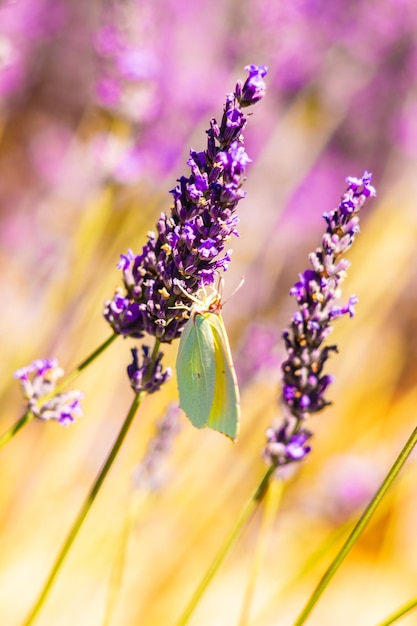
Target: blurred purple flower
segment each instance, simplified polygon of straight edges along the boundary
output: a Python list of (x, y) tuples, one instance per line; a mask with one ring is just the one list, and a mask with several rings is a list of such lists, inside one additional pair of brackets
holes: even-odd
[[(135, 22), (127, 22), (122, 8), (114, 6), (112, 12), (106, 6), (103, 16), (104, 23), (94, 36), (95, 48), (98, 58), (96, 93), (100, 105), (109, 108), (115, 113), (128, 118), (135, 122), (143, 122), (152, 112), (152, 98), (144, 98), (149, 108), (148, 112), (144, 111), (142, 107), (134, 107), (130, 105), (137, 100), (133, 92), (140, 92), (140, 100), (144, 101), (143, 92), (153, 91), (156, 75), (157, 64), (153, 42), (148, 42), (142, 31), (143, 27), (140, 19)], [(140, 13), (139, 9), (130, 8)]]
[(40, 48), (51, 42), (67, 23), (68, 17), (68, 10), (65, 4), (60, 0), (19, 0), (19, 2), (4, 2), (0, 7), (0, 95), (9, 98), (21, 92), (34, 83), (37, 75), (37, 53)]
[(27, 401), (27, 409), (37, 418), (44, 421), (55, 420), (66, 426), (82, 415), (81, 400), (84, 394), (76, 390), (58, 394), (48, 399), (53, 394), (57, 380), (63, 376), (64, 371), (59, 367), (57, 359), (38, 359), (16, 371), (14, 375), (20, 382), (24, 397)]
[(99, 101), (103, 106), (111, 108), (117, 106), (120, 101), (122, 92), (122, 88), (119, 82), (113, 78), (109, 77), (102, 77), (97, 81), (96, 88), (96, 94)]
[(278, 466), (303, 458), (311, 449), (303, 445), (311, 435), (303, 426), (304, 421), (312, 414), (320, 411), (329, 404), (324, 395), (332, 380), (331, 376), (323, 374), (323, 367), (332, 352), (338, 351), (336, 345), (321, 347), (332, 330), (331, 322), (346, 313), (352, 318), (354, 305), (358, 300), (355, 295), (350, 298), (347, 305), (341, 307), (334, 304), (340, 293), (340, 285), (350, 264), (342, 255), (350, 248), (359, 229), (359, 212), (368, 197), (375, 196), (375, 190), (370, 183), (371, 175), (366, 171), (361, 179), (350, 177), (346, 179), (348, 187), (337, 209), (324, 215), (327, 227), (322, 239), (322, 246), (309, 256), (312, 269), (307, 269), (289, 292), (297, 298), (298, 310), (293, 316), (290, 328), (284, 331), (283, 336), (288, 357), (282, 364), (283, 387), (282, 396), (285, 412), (284, 427), (267, 430), (267, 445), (264, 453), (269, 462)]
[[(382, 478), (382, 470), (374, 455), (370, 458), (352, 454), (340, 454), (331, 458), (327, 461), (319, 478), (322, 495), (320, 499), (323, 510), (334, 522), (339, 524), (345, 521), (360, 508), (365, 505), (376, 491)], [(317, 505), (317, 493), (316, 495), (316, 507)]]
[(105, 134), (101, 133), (93, 136), (90, 142), (90, 151), (95, 167), (96, 173), (101, 174), (101, 180), (112, 181), (124, 185), (135, 184), (144, 173), (144, 168), (143, 155), (138, 144), (134, 142), (131, 138), (125, 139), (112, 133)]
[(99, 29), (95, 36), (95, 46), (97, 53), (104, 57), (112, 57), (123, 48), (122, 38), (119, 30), (114, 24), (106, 24)]
[(243, 387), (259, 374), (263, 377), (268, 374), (271, 374), (280, 367), (280, 363), (279, 356), (276, 351), (278, 339), (278, 332), (275, 327), (269, 326), (259, 323), (252, 323), (248, 328), (238, 352), (234, 359), (234, 363), (240, 388)]

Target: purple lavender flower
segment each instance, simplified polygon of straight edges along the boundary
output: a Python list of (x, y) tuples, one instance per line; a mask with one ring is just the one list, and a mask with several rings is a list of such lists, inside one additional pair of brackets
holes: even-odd
[(242, 107), (251, 105), (264, 97), (265, 93), (265, 84), (263, 80), (267, 73), (267, 67), (264, 65), (256, 66), (258, 65), (247, 65), (244, 70), (249, 71), (249, 76), (243, 87), (240, 102)]
[(338, 351), (335, 345), (322, 347), (323, 343), (332, 330), (331, 322), (345, 314), (353, 317), (357, 296), (352, 296), (346, 305), (341, 307), (334, 304), (340, 293), (340, 285), (350, 264), (342, 255), (350, 248), (359, 229), (359, 212), (368, 197), (375, 195), (375, 190), (370, 183), (371, 175), (366, 171), (361, 179), (347, 177), (348, 188), (336, 210), (323, 214), (328, 227), (322, 238), (322, 246), (309, 256), (312, 269), (307, 269), (289, 292), (296, 297), (299, 309), (293, 316), (290, 328), (284, 331), (283, 337), (288, 356), (282, 365), (283, 379), (282, 398), (286, 415), (283, 427), (267, 430), (267, 443), (264, 454), (270, 463), (280, 466), (305, 457), (311, 447), (303, 445), (312, 434), (304, 428), (303, 423), (311, 414), (319, 412), (330, 403), (324, 395), (333, 378), (323, 373), (323, 367), (332, 352)]
[(27, 401), (27, 409), (37, 418), (44, 421), (55, 420), (66, 426), (82, 415), (81, 403), (80, 402), (83, 397), (82, 393), (76, 390), (58, 394), (52, 397), (48, 397), (54, 392), (57, 380), (63, 376), (64, 371), (59, 367), (57, 359), (39, 359), (34, 361), (29, 365), (21, 368), (16, 371), (14, 375), (20, 382), (24, 396)]
[(156, 358), (152, 358), (149, 353), (150, 351), (148, 346), (142, 345), (142, 349), (143, 355), (141, 364), (139, 364), (138, 351), (135, 347), (131, 350), (133, 359), (132, 363), (127, 368), (129, 378), (133, 390), (137, 393), (144, 391), (149, 394), (156, 392), (171, 377), (172, 373), (170, 367), (163, 371), (161, 363), (163, 353), (159, 352)]
[(249, 118), (240, 109), (258, 101), (263, 95), (265, 87), (262, 79), (266, 73), (265, 66), (248, 66), (249, 76), (243, 85), (239, 82), (234, 93), (227, 96), (220, 127), (214, 118), (209, 125), (207, 149), (203, 152), (190, 151), (188, 162), (191, 172), (189, 177), (182, 176), (172, 191), (173, 201), (170, 214), (162, 213), (154, 232), (148, 233), (148, 241), (140, 255), (134, 256), (131, 251), (121, 257), (119, 265), (123, 272), (125, 290), (117, 289), (112, 300), (105, 301), (104, 316), (116, 333), (140, 339), (146, 332), (162, 342), (169, 342), (179, 337), (186, 322), (184, 307), (190, 304), (183, 292), (193, 294), (203, 285), (213, 284), (217, 272), (228, 268), (231, 251), (224, 248), (232, 235), (237, 236), (238, 219), (235, 213), (238, 202), (245, 196), (241, 188), (245, 175), (245, 167), (250, 160), (244, 149), (242, 132)]

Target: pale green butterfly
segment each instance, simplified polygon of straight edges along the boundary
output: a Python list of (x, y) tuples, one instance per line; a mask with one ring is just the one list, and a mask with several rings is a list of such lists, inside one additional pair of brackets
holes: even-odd
[(240, 403), (239, 390), (227, 335), (220, 313), (222, 307), (219, 292), (215, 291), (203, 300), (191, 298), (195, 303), (191, 308), (191, 314), (181, 336), (176, 363), (180, 405), (193, 425), (197, 428), (208, 427), (226, 435), (233, 440), (237, 439), (240, 416)]

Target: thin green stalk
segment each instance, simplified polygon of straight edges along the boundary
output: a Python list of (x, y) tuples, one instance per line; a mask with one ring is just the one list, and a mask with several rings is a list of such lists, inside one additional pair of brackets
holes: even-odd
[(385, 620), (377, 626), (389, 626), (413, 609), (417, 607), (417, 598), (413, 599), (404, 605), (394, 613)]
[(38, 599), (26, 621), (24, 626), (31, 626), (42, 608), (55, 580), (74, 541), (111, 467), (117, 455), (131, 425), (136, 412), (140, 405), (143, 394), (143, 392), (136, 395), (119, 433), (95, 481), (87, 497), (76, 518), (64, 544), (51, 570), (48, 578)]
[[(274, 606), (278, 605), (281, 599), (299, 583), (312, 569), (318, 565), (319, 561), (328, 554), (329, 550), (337, 543), (339, 544), (342, 537), (347, 535), (353, 525), (351, 518), (349, 520), (334, 530), (306, 559), (299, 569), (293, 576), (286, 579), (285, 583), (278, 588), (273, 597)], [(262, 623), (263, 614), (268, 611), (268, 606), (264, 606), (263, 611), (257, 615), (257, 622)]]
[(27, 410), (22, 417), (5, 432), (0, 437), (0, 449), (10, 441), (19, 430), (33, 419), (35, 417), (31, 411)]
[(417, 442), (417, 427), (412, 433), (393, 465), (383, 482), (358, 521), (351, 533), (320, 581), (300, 615), (293, 626), (302, 626), (335, 573), (360, 536), (391, 485), (405, 463)]
[(150, 504), (154, 495), (149, 492), (142, 491), (134, 487), (128, 505), (127, 513), (123, 529), (120, 535), (120, 544), (116, 554), (115, 562), (110, 575), (107, 603), (102, 626), (109, 626), (113, 623), (113, 619), (122, 586), (128, 552), (129, 544), (134, 527), (138, 519), (141, 509), (143, 513), (146, 506)]
[(209, 567), (199, 585), (195, 591), (179, 620), (176, 626), (185, 626), (189, 620), (196, 607), (212, 579), (237, 539), (244, 526), (266, 493), (268, 488), (270, 479), (276, 467), (270, 467), (252, 496), (240, 514), (234, 526)]
[[(78, 366), (63, 379), (55, 388), (53, 392), (49, 396), (45, 396), (41, 401), (46, 401), (59, 393), (66, 387), (93, 361), (119, 336), (115, 333), (114, 333)], [(8, 443), (19, 431), (24, 426), (30, 422), (35, 416), (30, 411), (26, 411), (24, 415), (5, 432), (0, 437), (0, 449)]]
[(111, 343), (119, 336), (117, 333), (114, 333), (106, 340), (72, 371), (57, 385), (53, 393), (54, 396), (59, 392), (66, 387), (78, 377), (81, 372), (103, 352), (104, 352)]
[(274, 480), (270, 485), (265, 497), (262, 517), (249, 574), (249, 577), (243, 603), (241, 614), (239, 621), (239, 626), (248, 626), (250, 623), (250, 615), (255, 593), (256, 585), (264, 558), (267, 553), (267, 545), (271, 532), (282, 498), (284, 487), (282, 480)]
[(160, 340), (156, 339), (155, 340), (150, 362), (148, 367), (147, 376), (148, 378), (150, 375), (152, 370), (153, 364), (158, 355), (160, 346), (161, 344)]

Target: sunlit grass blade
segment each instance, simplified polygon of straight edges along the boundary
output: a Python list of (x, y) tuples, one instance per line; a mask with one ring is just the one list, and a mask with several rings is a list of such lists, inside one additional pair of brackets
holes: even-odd
[(254, 596), (256, 584), (262, 564), (267, 551), (267, 545), (281, 501), (285, 484), (280, 480), (276, 479), (271, 481), (264, 499), (264, 509), (256, 546), (255, 547), (250, 570), (249, 577), (239, 622), (239, 626), (248, 626), (250, 623), (250, 614)]
[(105, 351), (113, 342), (119, 335), (114, 333), (101, 344), (85, 359), (66, 376), (57, 386), (55, 390), (55, 394), (60, 391), (67, 386), (77, 378), (84, 369), (85, 369)]
[(117, 603), (123, 583), (123, 578), (125, 569), (130, 537), (131, 537), (133, 528), (138, 518), (140, 509), (150, 500), (149, 494), (141, 490), (133, 488), (134, 490), (130, 495), (126, 515), (120, 537), (120, 541), (115, 560), (110, 577), (108, 594), (105, 615), (102, 626), (110, 626), (116, 609)]
[(264, 476), (259, 485), (239, 516), (234, 526), (221, 547), (215, 557), (202, 579), (177, 623), (177, 626), (185, 626), (188, 622), (207, 588), (216, 573), (246, 524), (267, 492), (272, 474), (275, 470), (275, 467), (270, 467)]
[(294, 626), (300, 626), (305, 623), (312, 610), (336, 572), (364, 530), (393, 482), (402, 468), (411, 453), (417, 442), (417, 427), (410, 436), (390, 470), (376, 493), (361, 516), (351, 533), (320, 581), (303, 610), (294, 624)]
[(0, 449), (6, 445), (19, 431), (35, 417), (28, 409), (21, 418), (17, 421), (6, 431), (0, 437)]
[(55, 562), (51, 570), (48, 578), (33, 608), (24, 624), (28, 626), (32, 625), (43, 606), (50, 592), (54, 582), (59, 573), (67, 555), (82, 526), (83, 523), (118, 453), (132, 423), (135, 415), (140, 405), (143, 394), (140, 393), (135, 396), (129, 411), (118, 435), (86, 499), (79, 512)]
[(417, 598), (413, 599), (404, 605), (394, 613), (385, 620), (377, 625), (379, 626), (389, 626), (400, 619), (402, 617), (409, 613), (417, 607)]

